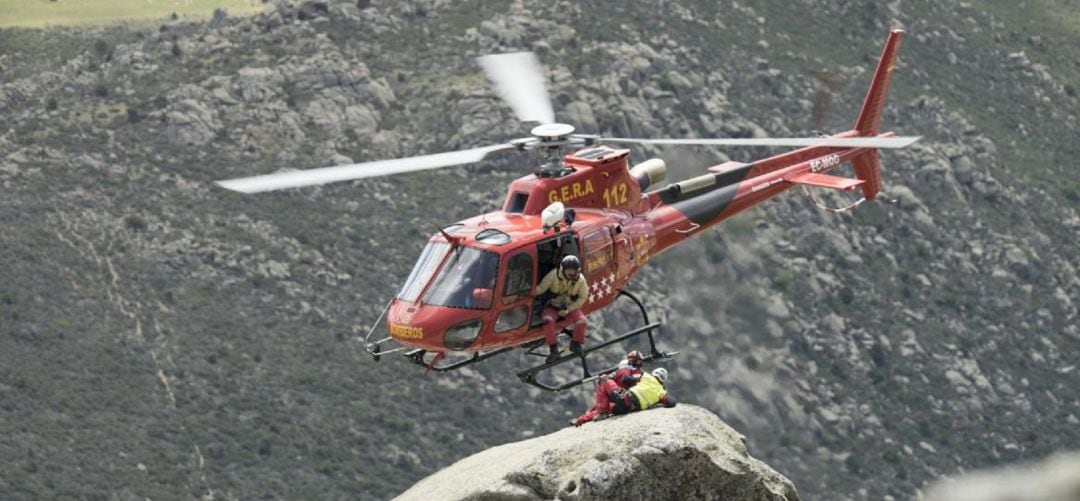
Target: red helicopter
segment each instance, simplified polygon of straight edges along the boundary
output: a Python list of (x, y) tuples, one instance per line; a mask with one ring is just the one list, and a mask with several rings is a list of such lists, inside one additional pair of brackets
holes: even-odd
[[(641, 312), (642, 326), (602, 341), (590, 341), (580, 353), (567, 353), (519, 373), (520, 380), (547, 390), (561, 391), (615, 370), (614, 366), (591, 372), (586, 358), (592, 352), (643, 334), (649, 336), (649, 361), (675, 355), (658, 350), (653, 333), (661, 323), (651, 322), (641, 301), (623, 289), (629, 280), (652, 257), (742, 211), (798, 185), (848, 191), (861, 188), (862, 198), (842, 211), (876, 197), (881, 186), (877, 149), (906, 147), (919, 139), (877, 131), (903, 31), (891, 30), (854, 128), (834, 136), (810, 138), (656, 139), (610, 138), (575, 133), (572, 126), (555, 122), (538, 60), (531, 52), (484, 56), (477, 60), (522, 122), (539, 122), (528, 137), (493, 146), (400, 159), (272, 174), (217, 182), (225, 188), (250, 193), (474, 163), (497, 151), (537, 151), (544, 161), (532, 173), (511, 182), (502, 209), (443, 227), (431, 237), (401, 289), (384, 310), (390, 336), (371, 342), (375, 326), (365, 339), (366, 350), (378, 361), (383, 354), (405, 351), (408, 359), (430, 370), (451, 371), (518, 348), (536, 356), (544, 341), (539, 314), (545, 299), (534, 296), (536, 284), (567, 255), (578, 255), (590, 290), (582, 313), (589, 314), (612, 304), (619, 295), (629, 297)], [(665, 162), (655, 158), (630, 167), (627, 149), (612, 148), (609, 144), (655, 144), (745, 146), (801, 146), (796, 150), (749, 163), (731, 161), (707, 168), (707, 174), (658, 187), (667, 172)], [(538, 378), (538, 374), (575, 359), (582, 361), (583, 377), (554, 385)], [(854, 166), (855, 179), (826, 174), (847, 161)], [(399, 346), (384, 350), (386, 343), (395, 343)], [(576, 150), (560, 158), (563, 149)], [(448, 352), (460, 360), (446, 360)]]

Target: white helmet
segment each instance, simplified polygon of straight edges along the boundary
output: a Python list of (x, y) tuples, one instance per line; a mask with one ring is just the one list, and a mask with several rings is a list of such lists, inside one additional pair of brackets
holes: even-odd
[(661, 381), (661, 383), (666, 383), (666, 381), (668, 376), (668, 372), (664, 367), (660, 367), (653, 370), (651, 374), (655, 377)]

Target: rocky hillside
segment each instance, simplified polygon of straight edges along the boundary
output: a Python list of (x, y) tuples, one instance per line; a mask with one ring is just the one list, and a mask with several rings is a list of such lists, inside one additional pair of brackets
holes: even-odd
[[(831, 215), (790, 193), (658, 258), (633, 284), (665, 326), (664, 345), (683, 352), (671, 367), (675, 396), (719, 415), (743, 434), (755, 455), (790, 478), (807, 499), (910, 498), (939, 475), (1047, 454), (1078, 439), (1080, 389), (1072, 383), (1080, 353), (1077, 141), (1077, 28), (1063, 2), (1030, 0), (1021, 11), (1004, 2), (929, 1), (667, 2), (657, 5), (517, 1), (315, 2), (279, 5), (256, 17), (90, 29), (0, 30), (0, 186), (0, 278), (0, 491), (20, 497), (388, 498), (460, 458), (490, 447), (557, 430), (588, 406), (589, 391), (539, 395), (510, 376), (526, 362), (515, 354), (454, 374), (425, 376), (399, 359), (373, 364), (358, 341), (408, 272), (431, 228), (498, 207), (507, 182), (533, 168), (534, 158), (506, 155), (469, 167), (254, 196), (224, 192), (213, 179), (498, 143), (525, 132), (487, 85), (472, 58), (497, 51), (534, 49), (547, 67), (559, 119), (608, 136), (790, 136), (850, 128), (889, 26), (908, 29), (882, 128), (925, 136), (915, 147), (883, 155), (886, 194), (898, 202), (865, 204), (852, 214)], [(681, 178), (726, 159), (749, 160), (771, 151), (641, 148), (634, 161), (661, 155)], [(842, 196), (814, 194), (827, 204), (844, 204)]]
[(689, 499), (795, 501), (800, 499), (791, 482), (767, 466), (749, 456), (743, 437), (712, 414), (700, 407), (685, 405), (669, 409), (658, 409), (621, 416), (486, 450), (463, 459), (424, 479), (395, 499), (401, 500), (510, 499)]

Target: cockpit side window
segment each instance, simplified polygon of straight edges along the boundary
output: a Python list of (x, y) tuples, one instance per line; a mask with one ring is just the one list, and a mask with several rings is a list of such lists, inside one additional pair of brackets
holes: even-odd
[(396, 297), (402, 301), (415, 302), (425, 286), (435, 272), (450, 246), (448, 242), (430, 242), (424, 249), (408, 278)]
[(450, 307), (476, 309), (490, 309), (497, 277), (499, 257), (496, 253), (465, 246), (458, 246), (448, 258), (429, 288), (423, 299), (424, 304)]
[(503, 304), (510, 304), (531, 293), (533, 285), (533, 260), (531, 255), (526, 252), (522, 252), (511, 257), (508, 263), (506, 276), (502, 300)]

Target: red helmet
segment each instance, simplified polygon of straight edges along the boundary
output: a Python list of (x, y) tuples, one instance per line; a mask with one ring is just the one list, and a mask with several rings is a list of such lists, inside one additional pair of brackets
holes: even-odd
[(644, 360), (644, 356), (641, 352), (637, 350), (632, 350), (627, 355), (627, 361), (631, 366), (638, 367), (642, 365)]

